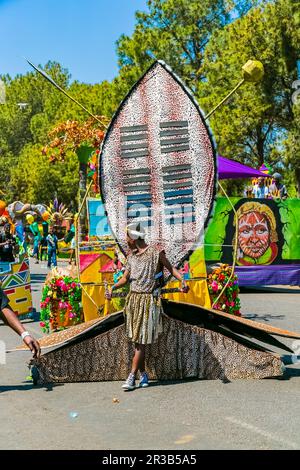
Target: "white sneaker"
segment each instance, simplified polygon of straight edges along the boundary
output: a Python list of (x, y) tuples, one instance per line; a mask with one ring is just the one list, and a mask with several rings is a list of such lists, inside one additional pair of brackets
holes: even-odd
[(131, 373), (130, 373), (126, 381), (122, 386), (122, 387), (124, 391), (129, 390), (134, 390), (136, 388), (135, 381), (135, 375)]

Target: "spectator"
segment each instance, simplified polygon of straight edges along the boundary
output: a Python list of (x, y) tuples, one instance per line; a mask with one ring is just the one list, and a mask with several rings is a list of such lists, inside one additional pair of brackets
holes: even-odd
[(64, 239), (65, 243), (69, 243), (71, 242), (70, 246), (71, 250), (69, 262), (69, 264), (72, 264), (73, 257), (76, 265), (76, 255), (75, 257), (76, 251), (76, 230), (74, 222), (74, 218), (72, 218), (70, 222), (71, 222), (71, 225), (69, 230)]
[(40, 234), (36, 234), (35, 236), (34, 234), (33, 249), (33, 257), (36, 256), (36, 259), (35, 264), (39, 264), (39, 249), (41, 237)]
[(44, 260), (42, 259), (47, 260), (47, 237), (45, 236), (44, 235), (41, 239), (39, 248), (40, 252), (40, 260), (42, 261)]
[(47, 239), (48, 259), (48, 268), (51, 268), (51, 263), (55, 268), (57, 265), (57, 260), (56, 256), (57, 252), (58, 239), (56, 235), (52, 226), (50, 226), (49, 231), (49, 233), (46, 238)]
[(286, 199), (288, 196), (287, 190), (285, 185), (281, 183), (282, 178), (281, 174), (277, 173), (272, 174), (273, 179), (273, 183), (270, 185), (269, 190), (270, 196), (274, 199), (278, 198), (281, 199)]
[(5, 231), (0, 234), (0, 261), (10, 263), (15, 261), (15, 255), (18, 251), (18, 245), (16, 241), (16, 237), (11, 234), (10, 231), (10, 224), (8, 223), (4, 225), (4, 230)]
[(254, 186), (252, 192), (254, 198), (260, 199), (264, 199), (268, 197), (269, 191), (267, 186), (265, 186), (265, 179), (264, 177), (260, 177), (259, 176), (257, 185)]
[(243, 192), (243, 197), (248, 198), (253, 198), (253, 186), (249, 186), (245, 187), (245, 188)]

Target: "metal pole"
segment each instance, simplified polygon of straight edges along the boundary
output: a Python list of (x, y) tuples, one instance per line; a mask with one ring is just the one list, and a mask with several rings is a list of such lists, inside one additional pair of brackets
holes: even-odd
[(245, 82), (245, 79), (242, 79), (230, 93), (218, 104), (204, 117), (205, 120), (209, 118), (214, 112), (236, 92)]

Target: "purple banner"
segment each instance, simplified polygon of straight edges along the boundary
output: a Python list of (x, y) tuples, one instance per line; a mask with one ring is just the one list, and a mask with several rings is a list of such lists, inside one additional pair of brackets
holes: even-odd
[(234, 269), (238, 277), (240, 287), (241, 286), (273, 285), (283, 285), (300, 286), (300, 264), (296, 265), (280, 265), (258, 266), (239, 266)]

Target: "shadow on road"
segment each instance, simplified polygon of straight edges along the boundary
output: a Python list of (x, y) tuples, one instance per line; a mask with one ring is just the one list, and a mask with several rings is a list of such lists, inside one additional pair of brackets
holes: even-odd
[(27, 384), (19, 385), (13, 385), (1, 386), (0, 384), (0, 393), (4, 393), (14, 391), (20, 391), (39, 390), (44, 389), (45, 392), (53, 391), (54, 388), (64, 386), (64, 384), (62, 383), (53, 384), (41, 385), (35, 385), (32, 383), (25, 383)]
[(296, 377), (300, 377), (300, 368), (289, 368), (287, 367), (284, 373), (284, 376), (282, 376), (286, 379), (290, 379)]
[(267, 314), (263, 315), (255, 314), (245, 314), (247, 315), (242, 315), (242, 317), (251, 320), (259, 321), (263, 321), (267, 322), (271, 320), (283, 320), (285, 319), (285, 315), (275, 315)]
[[(150, 387), (161, 386), (175, 385), (188, 383), (195, 382), (206, 381), (209, 379), (193, 378), (189, 378), (187, 379), (169, 380), (155, 381), (151, 381), (150, 383)], [(222, 379), (214, 379), (220, 381), (225, 384), (230, 383), (232, 382), (226, 377)]]

